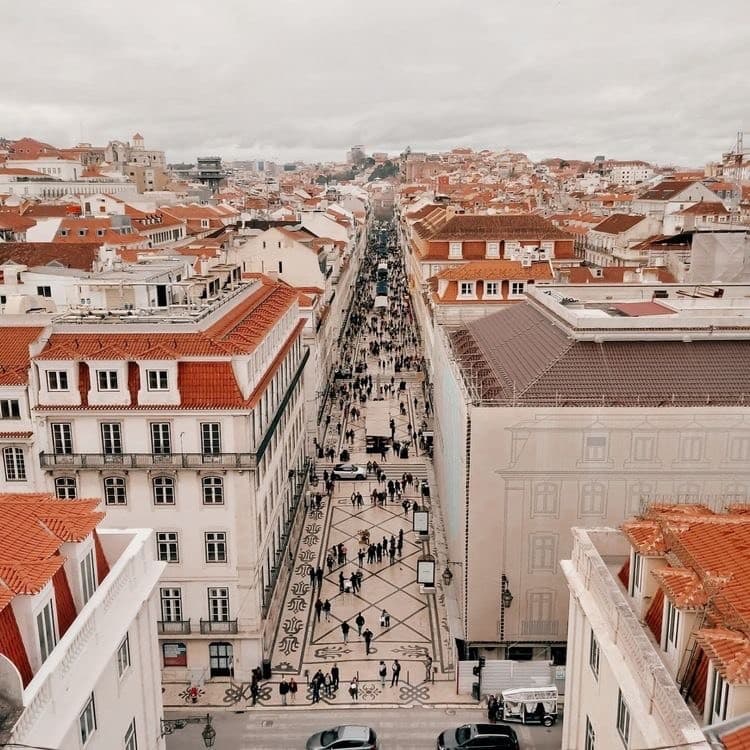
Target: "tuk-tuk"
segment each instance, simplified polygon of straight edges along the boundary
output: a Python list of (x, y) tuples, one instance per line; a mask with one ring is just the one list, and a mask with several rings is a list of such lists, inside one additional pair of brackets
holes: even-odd
[(499, 715), (503, 721), (518, 722), (525, 724), (538, 723), (548, 727), (556, 723), (558, 711), (558, 692), (556, 687), (551, 687), (516, 689), (510, 689), (502, 691), (499, 709)]

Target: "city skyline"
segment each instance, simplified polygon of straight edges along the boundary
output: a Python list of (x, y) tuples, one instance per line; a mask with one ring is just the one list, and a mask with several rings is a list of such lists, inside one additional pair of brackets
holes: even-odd
[[(198, 154), (217, 153), (227, 160), (261, 158), (283, 161), (340, 161), (351, 143), (364, 143), (369, 151), (446, 150), (456, 146), (522, 151), (534, 158), (592, 159), (595, 155), (698, 167), (731, 147), (736, 131), (743, 129), (744, 72), (748, 55), (741, 30), (729, 11), (720, 17), (698, 2), (664, 2), (655, 8), (639, 0), (630, 4), (579, 2), (574, 6), (538, 2), (524, 9), (481, 6), (463, 8), (453, 1), (413, 2), (403, 8), (390, 1), (354, 10), (342, 2), (328, 3), (323, 10), (289, 0), (280, 4), (254, 3), (251, 8), (230, 1), (208, 11), (192, 1), (182, 4), (179, 19), (170, 8), (134, 2), (131, 15), (113, 24), (98, 4), (82, 2), (73, 10), (43, 3), (6, 17), (6, 49), (12, 58), (22, 55), (30, 36), (45, 53), (6, 79), (3, 136), (14, 139), (27, 135), (66, 147), (80, 141), (100, 144), (141, 131), (152, 146), (166, 149), (170, 162), (193, 160)], [(709, 21), (713, 39), (722, 38), (720, 53), (704, 40)]]

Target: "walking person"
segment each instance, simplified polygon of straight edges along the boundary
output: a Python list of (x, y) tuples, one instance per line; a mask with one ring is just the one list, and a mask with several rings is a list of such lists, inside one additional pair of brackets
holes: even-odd
[(298, 686), (296, 682), (292, 676), (289, 681), (288, 685), (289, 693), (290, 700), (292, 704), (296, 704), (296, 695), (298, 690)]
[(319, 589), (322, 585), (323, 578), (324, 572), (322, 567), (318, 566), (316, 572), (316, 578), (318, 587)]
[(323, 605), (323, 611), (325, 615), (325, 621), (329, 623), (330, 619), (331, 605), (330, 600), (326, 599)]
[(367, 628), (362, 633), (365, 643), (366, 651), (366, 655), (369, 655), (370, 651), (370, 646), (373, 636), (372, 631)]
[(345, 620), (341, 625), (342, 635), (343, 633), (343, 641), (345, 644), (348, 643), (348, 639), (350, 628), (349, 622)]
[(349, 693), (352, 699), (356, 702), (358, 699), (358, 678), (355, 676), (351, 681), (349, 687)]
[(381, 687), (384, 687), (387, 674), (387, 668), (385, 663), (382, 659), (379, 663), (379, 672), (378, 672), (380, 679)]
[(339, 668), (336, 662), (332, 667), (330, 672), (332, 680), (333, 688), (334, 690), (338, 690), (339, 686), (339, 681), (340, 677)]
[(400, 672), (401, 670), (401, 666), (398, 660), (395, 660), (392, 666), (392, 674), (391, 687), (398, 685)]
[(326, 673), (324, 678), (324, 682), (325, 692), (326, 697), (333, 697), (333, 684), (332, 677), (330, 673)]
[(310, 566), (309, 568), (309, 572), (310, 584), (312, 588), (314, 588), (316, 580), (316, 570), (314, 566)]
[(425, 659), (424, 663), (425, 669), (425, 682), (429, 682), (432, 678), (433, 668), (433, 662), (432, 657), (428, 654)]
[(362, 637), (362, 630), (365, 623), (365, 620), (361, 612), (360, 612), (355, 620), (356, 625), (358, 630), (358, 636)]
[(319, 597), (315, 602), (314, 607), (316, 612), (316, 616), (317, 622), (320, 622), (322, 609), (323, 609), (323, 604)]
[(282, 706), (287, 706), (287, 695), (289, 691), (289, 687), (288, 683), (285, 678), (282, 678), (278, 688), (281, 698), (281, 702)]
[(364, 550), (360, 549), (358, 553), (358, 567), (361, 568), (363, 567), (363, 562), (365, 557), (365, 553)]

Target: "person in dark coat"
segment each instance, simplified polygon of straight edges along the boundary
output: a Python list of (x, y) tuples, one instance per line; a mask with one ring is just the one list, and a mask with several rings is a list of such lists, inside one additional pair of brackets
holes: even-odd
[(316, 618), (318, 622), (320, 622), (322, 609), (323, 609), (323, 604), (319, 597), (314, 604), (314, 605), (316, 613)]
[(368, 628), (363, 631), (362, 635), (364, 639), (365, 643), (366, 651), (366, 655), (369, 655), (370, 651), (370, 645), (372, 640), (373, 634)]
[(323, 578), (324, 572), (322, 567), (318, 566), (316, 572), (316, 576), (318, 587), (321, 587), (322, 585)]
[(358, 635), (361, 636), (362, 634), (362, 629), (365, 623), (365, 620), (361, 612), (360, 612), (355, 620), (355, 624), (357, 625)]

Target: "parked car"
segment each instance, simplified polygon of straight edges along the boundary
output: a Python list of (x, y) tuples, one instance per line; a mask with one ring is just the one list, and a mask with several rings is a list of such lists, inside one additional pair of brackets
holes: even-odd
[(465, 748), (488, 750), (519, 750), (517, 735), (511, 727), (501, 724), (467, 724), (447, 730), (440, 734), (437, 740), (437, 750), (461, 750)]
[(343, 725), (319, 732), (311, 736), (306, 742), (306, 750), (343, 750), (344, 748), (354, 750), (379, 750), (380, 746), (375, 732), (371, 727), (356, 725)]
[(332, 479), (348, 479), (361, 480), (366, 479), (367, 473), (366, 467), (360, 465), (341, 463), (335, 465), (332, 471)]

